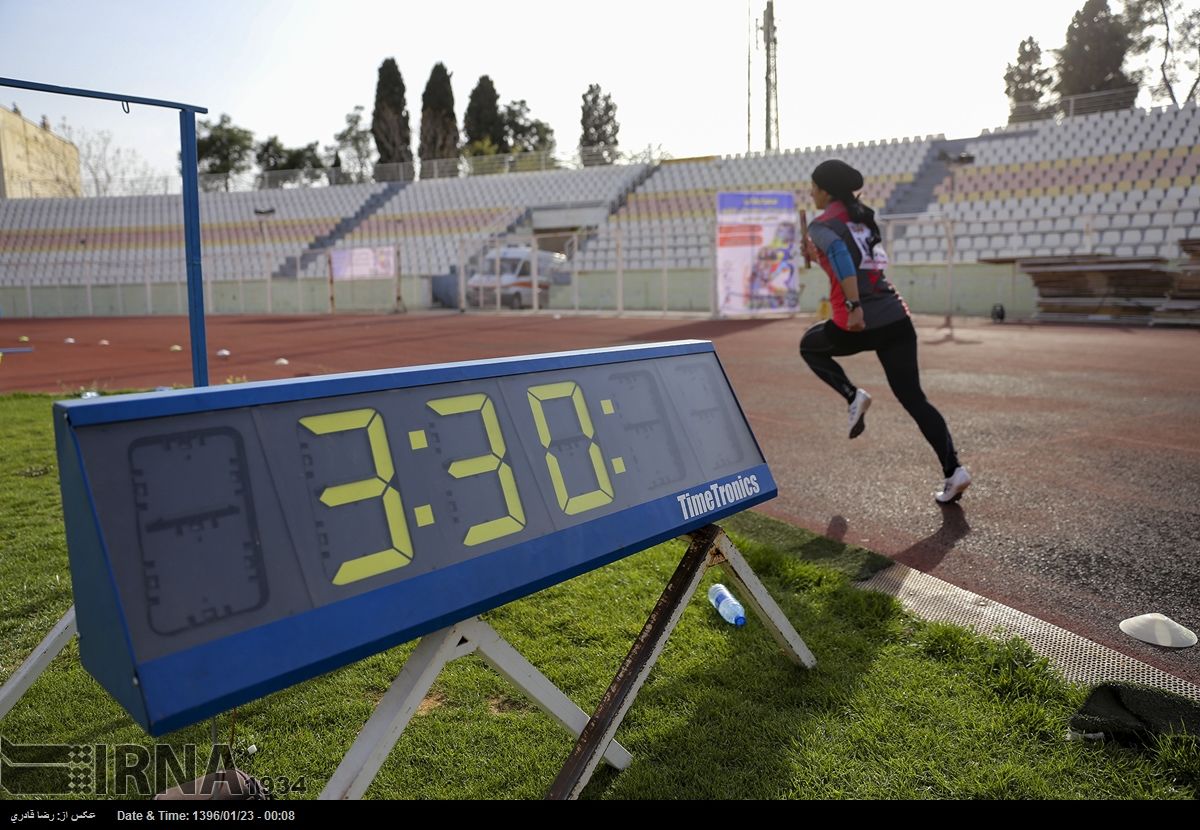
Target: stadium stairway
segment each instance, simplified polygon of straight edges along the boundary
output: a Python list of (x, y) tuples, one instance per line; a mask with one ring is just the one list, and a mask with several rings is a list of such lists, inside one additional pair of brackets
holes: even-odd
[[(527, 207), (502, 230), (496, 232), (486, 238), (476, 240), (477, 244), (473, 250), (466, 258), (468, 262), (481, 261), (493, 244), (502, 247), (509, 244), (524, 244), (534, 233), (532, 217), (532, 209)], [(434, 301), (445, 308), (457, 308), (459, 303), (457, 265), (452, 265), (448, 273), (431, 275), (431, 290)]]
[[(933, 141), (912, 182), (906, 187), (897, 189), (882, 212), (886, 215), (895, 216), (925, 214), (936, 201), (935, 189), (949, 177), (950, 166), (939, 157), (944, 153), (951, 158), (955, 158), (965, 151), (968, 144), (977, 144), (981, 141), (992, 139), (994, 137), (985, 135), (970, 138)], [(1022, 133), (998, 133), (993, 139), (1009, 139)]]
[[(608, 214), (605, 221), (610, 221), (628, 202), (630, 195), (641, 188), (661, 167), (661, 163), (648, 164), (637, 176), (630, 180), (612, 200), (608, 206)], [(581, 245), (575, 253), (576, 257), (581, 252), (586, 249), (599, 238), (598, 234), (585, 236)]]
[[(532, 209), (527, 207), (523, 212), (507, 225), (505, 229), (495, 236), (502, 238), (515, 234), (526, 235), (531, 235), (534, 233)], [(480, 253), (484, 251), (484, 246), (480, 246)]]
[(613, 215), (626, 205), (630, 194), (640, 189), (645, 182), (660, 168), (661, 163), (653, 163), (648, 165), (619, 192), (609, 205), (609, 217)]
[(883, 212), (888, 215), (903, 215), (924, 213), (935, 199), (934, 191), (937, 186), (944, 181), (949, 173), (949, 166), (938, 157), (943, 152), (953, 158), (963, 152), (970, 139), (939, 140), (932, 143), (913, 181), (909, 187), (897, 191)]
[(382, 208), (388, 201), (405, 187), (406, 181), (388, 182), (385, 188), (370, 195), (352, 216), (343, 218), (329, 232), (310, 241), (299, 257), (287, 257), (282, 265), (273, 272), (272, 276), (276, 278), (294, 278), (307, 267), (317, 260), (323, 250), (334, 246)]

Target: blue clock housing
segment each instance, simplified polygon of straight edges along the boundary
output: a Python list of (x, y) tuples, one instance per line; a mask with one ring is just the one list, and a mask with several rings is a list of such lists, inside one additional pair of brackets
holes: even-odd
[(400, 644), (685, 533), (776, 496), (775, 483), (711, 344), (700, 340), (58, 402), (54, 405), (55, 431), (81, 655), (84, 666), (145, 730), (156, 736)]

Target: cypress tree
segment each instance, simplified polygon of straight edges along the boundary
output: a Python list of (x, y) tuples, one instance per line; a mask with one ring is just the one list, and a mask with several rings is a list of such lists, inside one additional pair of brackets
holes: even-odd
[(1075, 14), (1067, 31), (1063, 48), (1057, 50), (1058, 83), (1054, 89), (1063, 97), (1131, 87), (1137, 83), (1138, 78), (1125, 73), (1122, 68), (1134, 40), (1126, 22), (1111, 12), (1106, 0), (1086, 0), (1083, 8)]
[(509, 149), (504, 122), (499, 109), (499, 97), (489, 76), (483, 75), (471, 93), (464, 117), (463, 128), (467, 145), (483, 146), (486, 139), (501, 153), (507, 153)]
[(581, 150), (588, 151), (583, 160), (586, 166), (614, 163), (617, 159), (619, 125), (616, 119), (616, 106), (610, 95), (604, 94), (598, 84), (591, 84), (582, 98), (581, 124), (582, 130), (580, 142)]
[(419, 149), (419, 156), (423, 164), (422, 178), (457, 175), (457, 168), (452, 165), (438, 165), (439, 169), (424, 166), (426, 162), (455, 159), (458, 153), (459, 134), (455, 112), (451, 75), (440, 61), (434, 66), (422, 96), (422, 110)]
[(392, 164), (412, 161), (410, 120), (406, 104), (406, 88), (396, 62), (393, 58), (388, 58), (379, 66), (371, 129), (379, 156), (379, 164)]

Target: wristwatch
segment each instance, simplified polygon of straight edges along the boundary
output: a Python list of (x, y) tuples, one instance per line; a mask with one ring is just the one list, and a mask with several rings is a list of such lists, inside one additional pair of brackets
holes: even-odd
[(845, 309), (849, 312), (861, 307), (861, 301), (850, 300), (848, 298), (845, 302)]

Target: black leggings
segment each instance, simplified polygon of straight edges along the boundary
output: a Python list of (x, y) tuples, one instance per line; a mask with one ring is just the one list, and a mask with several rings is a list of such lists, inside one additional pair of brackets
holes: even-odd
[(842, 368), (833, 358), (868, 351), (876, 352), (893, 393), (917, 424), (925, 438), (938, 455), (945, 475), (949, 477), (959, 465), (952, 439), (944, 418), (926, 398), (920, 386), (917, 352), (917, 337), (910, 318), (906, 318), (879, 328), (856, 332), (845, 331), (830, 321), (815, 324), (806, 331), (800, 342), (801, 356), (819, 377), (832, 387), (850, 403), (858, 392)]

